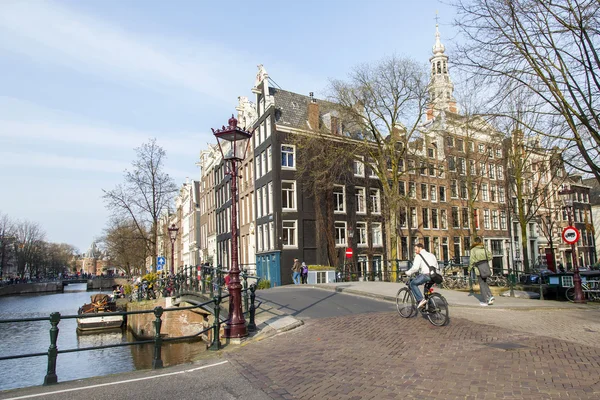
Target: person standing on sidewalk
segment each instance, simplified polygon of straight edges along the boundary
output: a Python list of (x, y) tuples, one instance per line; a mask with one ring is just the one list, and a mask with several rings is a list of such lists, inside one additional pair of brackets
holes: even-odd
[(303, 284), (307, 284), (308, 271), (308, 267), (305, 262), (302, 262), (301, 267), (301, 283)]
[(426, 301), (423, 297), (423, 295), (418, 287), (430, 281), (430, 270), (429, 266), (437, 266), (438, 262), (434, 254), (431, 253), (424, 249), (424, 245), (422, 243), (418, 243), (414, 246), (415, 258), (412, 267), (406, 271), (406, 275), (410, 276), (417, 273), (419, 274), (416, 278), (412, 279), (409, 284), (416, 301), (418, 303), (417, 308), (420, 308), (425, 305)]
[(470, 258), (468, 272), (470, 276), (474, 267), (478, 281), (482, 298), (481, 306), (485, 306), (492, 305), (495, 300), (487, 283), (487, 278), (482, 278), (476, 264), (487, 260), (490, 266), (492, 262), (492, 254), (485, 248), (482, 240), (480, 237), (476, 237), (470, 252)]
[(292, 274), (292, 276), (294, 284), (299, 285), (300, 283), (300, 279), (302, 268), (300, 263), (298, 259), (296, 258), (295, 257), (292, 269), (293, 276)]

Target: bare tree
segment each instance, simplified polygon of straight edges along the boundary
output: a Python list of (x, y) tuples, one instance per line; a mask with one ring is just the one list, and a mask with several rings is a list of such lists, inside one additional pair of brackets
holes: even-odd
[[(563, 158), (569, 166), (578, 170), (592, 173), (600, 182), (600, 37), (599, 32), (600, 3), (596, 0), (525, 0), (517, 1), (495, 0), (452, 0), (458, 14), (455, 24), (464, 36), (465, 44), (458, 46), (457, 62), (484, 80), (488, 89), (497, 89), (489, 96), (496, 101), (491, 105), (498, 110), (503, 110), (513, 91), (525, 89), (540, 106), (534, 111), (546, 120), (545, 128), (537, 132), (562, 140), (559, 146), (565, 150)], [(540, 129), (523, 121), (516, 121), (530, 130)]]
[[(156, 143), (156, 139), (152, 139), (136, 149), (137, 159), (132, 163), (133, 169), (125, 172), (124, 183), (109, 191), (103, 189), (106, 206), (115, 217), (125, 220), (131, 220), (136, 228), (138, 235), (143, 238), (149, 254), (155, 261), (157, 256), (157, 247), (158, 227), (160, 215), (168, 209), (178, 189), (175, 183), (169, 175), (164, 172), (164, 161), (167, 153)], [(153, 260), (153, 270), (156, 271), (156, 262)]]
[(14, 247), (17, 264), (17, 273), (20, 278), (24, 278), (27, 274), (31, 277), (36, 277), (40, 269), (42, 245), (45, 234), (37, 223), (33, 223), (28, 221), (20, 221), (15, 224), (15, 238)]
[[(398, 258), (398, 239), (401, 227), (401, 216), (399, 210), (404, 208), (407, 197), (401, 194), (399, 188), (399, 178), (409, 170), (408, 159), (416, 154), (415, 148), (408, 145), (411, 141), (419, 137), (419, 123), (425, 110), (428, 97), (428, 67), (409, 59), (392, 56), (377, 63), (360, 65), (353, 69), (346, 81), (338, 80), (331, 80), (329, 100), (338, 106), (344, 132), (361, 142), (355, 154), (366, 159), (358, 159), (371, 165), (374, 172), (381, 182), (384, 221), (391, 221), (387, 227), (387, 245), (391, 260)], [(413, 169), (418, 164), (413, 160)]]
[(133, 221), (121, 221), (113, 220), (108, 228), (106, 228), (105, 233), (101, 240), (101, 242), (110, 263), (122, 269), (128, 277), (138, 275), (145, 270), (145, 262), (148, 252), (145, 239), (147, 235), (140, 235), (136, 225)]
[(7, 265), (10, 258), (13, 253), (14, 248), (13, 247), (15, 241), (14, 230), (14, 224), (8, 216), (8, 215), (0, 213), (0, 280), (2, 279)]

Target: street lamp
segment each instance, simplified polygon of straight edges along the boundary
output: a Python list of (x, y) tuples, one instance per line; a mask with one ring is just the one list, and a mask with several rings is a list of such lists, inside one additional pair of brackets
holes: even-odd
[(171, 241), (172, 248), (171, 255), (171, 265), (170, 272), (173, 276), (174, 272), (174, 247), (177, 235), (179, 228), (173, 223), (168, 229), (170, 241)]
[[(585, 303), (584, 297), (581, 284), (581, 278), (579, 272), (575, 248), (575, 242), (571, 243), (572, 260), (574, 272), (573, 279), (574, 289), (574, 303)], [(562, 197), (564, 206), (567, 212), (568, 220), (569, 227), (573, 227), (572, 223), (572, 219), (571, 215), (573, 206), (573, 202), (571, 194), (575, 192), (571, 189), (567, 189), (563, 188), (563, 190), (559, 190), (558, 194)]]
[(229, 316), (224, 329), (224, 338), (239, 338), (247, 336), (248, 334), (242, 310), (241, 293), (242, 286), (239, 279), (238, 252), (237, 209), (237, 188), (238, 162), (240, 162), (245, 158), (253, 132), (237, 127), (238, 122), (236, 118), (232, 115), (228, 122), (228, 127), (223, 126), (221, 129), (212, 129), (214, 136), (216, 137), (223, 160), (229, 162), (229, 170), (225, 173), (231, 177), (231, 267), (229, 273), (230, 278), (228, 286), (228, 290), (230, 294), (229, 311)]

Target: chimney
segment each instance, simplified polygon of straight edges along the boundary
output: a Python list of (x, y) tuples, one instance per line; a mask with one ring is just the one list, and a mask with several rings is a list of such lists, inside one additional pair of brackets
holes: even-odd
[(309, 97), (310, 95), (310, 101), (308, 105), (308, 122), (311, 130), (318, 130), (319, 126), (319, 106), (316, 101), (314, 97), (313, 92), (310, 92)]
[(332, 116), (331, 117), (331, 133), (335, 135), (339, 135), (340, 134), (339, 129), (340, 129), (339, 125), (339, 118)]

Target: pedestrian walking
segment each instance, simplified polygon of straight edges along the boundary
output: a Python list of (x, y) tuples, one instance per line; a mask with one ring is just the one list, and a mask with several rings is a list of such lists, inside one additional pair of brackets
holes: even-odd
[(293, 281), (296, 285), (300, 284), (300, 279), (302, 267), (298, 259), (296, 258), (295, 257), (294, 262), (292, 269), (292, 277)]
[(473, 269), (475, 269), (475, 273), (477, 277), (482, 298), (479, 306), (485, 306), (492, 305), (495, 300), (487, 283), (487, 278), (491, 275), (492, 271), (491, 267), (492, 255), (484, 246), (482, 239), (480, 237), (476, 237), (471, 248), (468, 272), (470, 274)]
[(308, 270), (308, 268), (305, 262), (302, 262), (301, 267), (301, 283), (303, 284), (307, 284)]

